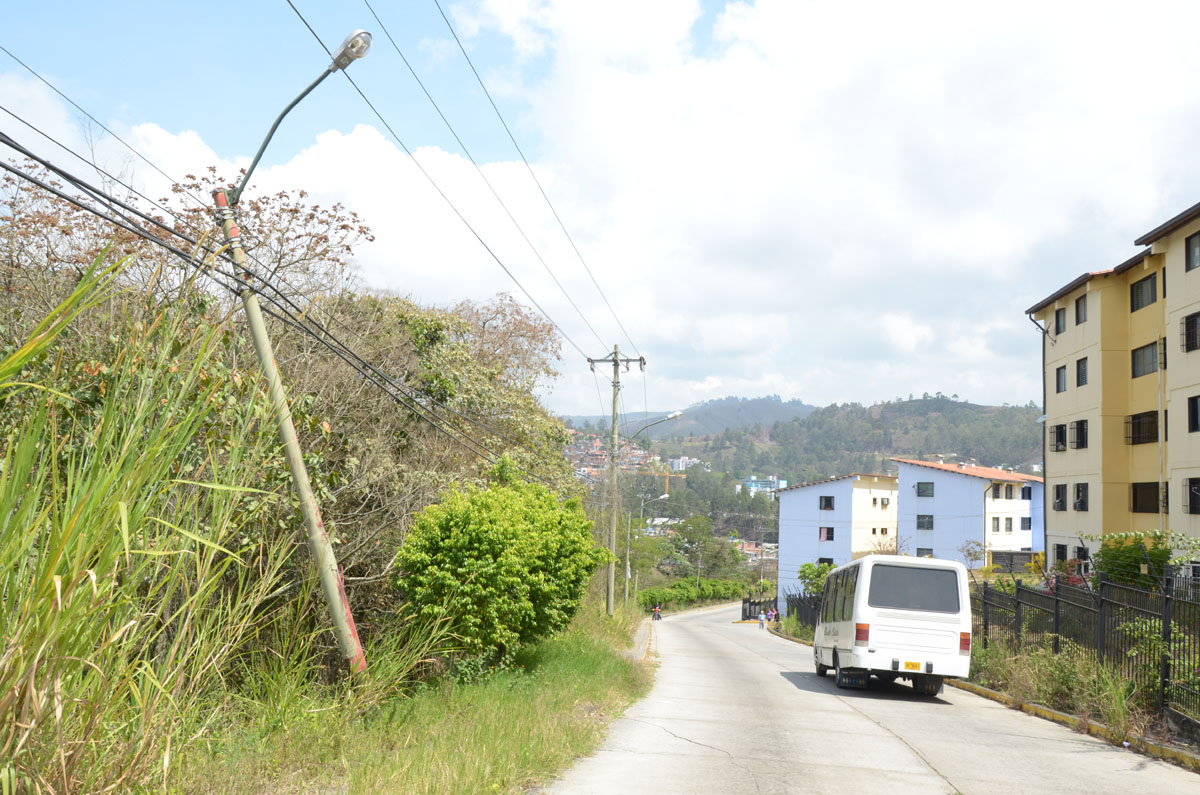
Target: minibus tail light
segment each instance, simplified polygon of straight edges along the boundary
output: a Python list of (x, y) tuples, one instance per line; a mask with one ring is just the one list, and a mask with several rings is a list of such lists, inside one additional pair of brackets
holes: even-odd
[(960, 654), (969, 655), (971, 650), (971, 632), (960, 632)]
[(868, 645), (869, 633), (869, 623), (856, 623), (855, 636), (855, 646), (864, 646)]

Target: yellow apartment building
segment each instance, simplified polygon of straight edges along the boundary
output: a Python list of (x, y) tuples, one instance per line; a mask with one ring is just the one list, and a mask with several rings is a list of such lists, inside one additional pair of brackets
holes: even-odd
[(1200, 203), (1138, 238), (1134, 244), (1146, 248), (1112, 269), (1087, 272), (1026, 310), (1043, 334), (1044, 442), (1047, 558), (1050, 563), (1073, 558), (1086, 561), (1098, 545), (1084, 536), (1161, 528), (1200, 536)]

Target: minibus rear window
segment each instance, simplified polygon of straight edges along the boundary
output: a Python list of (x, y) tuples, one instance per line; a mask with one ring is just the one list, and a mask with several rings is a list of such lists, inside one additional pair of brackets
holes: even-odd
[(871, 568), (868, 603), (872, 607), (948, 613), (956, 613), (960, 610), (958, 579), (956, 570), (882, 564), (877, 564)]

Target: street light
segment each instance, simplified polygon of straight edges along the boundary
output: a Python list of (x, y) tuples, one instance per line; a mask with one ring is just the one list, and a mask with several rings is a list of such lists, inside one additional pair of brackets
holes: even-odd
[(320, 76), (289, 104), (284, 108), (271, 127), (248, 168), (237, 186), (231, 194), (229, 202), (231, 206), (236, 206), (242, 192), (283, 118), (328, 76), (338, 70), (345, 70), (349, 64), (365, 55), (369, 49), (372, 39), (371, 34), (361, 29), (353, 32), (345, 39), (334, 56), (332, 62)]
[(355, 673), (366, 671), (366, 661), (345, 593), (333, 548), (324, 527), (308, 475), (290, 411), (256, 294), (250, 286), (252, 277), (234, 217), (234, 209), (253, 171), (283, 118), (330, 74), (346, 67), (367, 52), (371, 39), (369, 32), (358, 30), (347, 37), (324, 72), (285, 108), (275, 121), (239, 184), (231, 192), (223, 189), (214, 190), (215, 214), (234, 262), (243, 272), (243, 287), (240, 293), (255, 349), (266, 381), (279, 435), (283, 444), (286, 459), (299, 500), (310, 547), (342, 656)]
[[(624, 589), (624, 603), (627, 604), (629, 595), (630, 563), (631, 533), (631, 513), (630, 519), (627, 525), (627, 531), (625, 555), (625, 563), (626, 573)], [(651, 502), (658, 501), (669, 498), (670, 494), (663, 494), (657, 497), (648, 499), (643, 499), (639, 508), (639, 525), (641, 525), (644, 518), (643, 513), (645, 505)]]

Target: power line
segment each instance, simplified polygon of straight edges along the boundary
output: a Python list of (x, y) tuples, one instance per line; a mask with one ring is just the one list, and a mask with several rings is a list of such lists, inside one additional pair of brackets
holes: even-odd
[[(196, 229), (195, 225), (170, 209), (148, 198), (142, 193), (92, 162), (10, 110), (0, 106), (8, 114), (90, 167), (144, 199), (202, 237), (204, 233)], [(17, 151), (67, 180), (78, 188), (98, 198), (102, 193), (92, 186), (82, 181), (69, 172), (61, 169), (22, 146), (9, 137), (4, 135), (4, 142)], [(440, 407), (457, 415), (465, 420), (484, 428), (515, 447), (522, 448), (544, 463), (548, 462), (541, 454), (521, 443), (513, 440), (491, 426), (454, 409), (441, 402), (431, 398)], [(122, 202), (122, 207), (164, 231), (179, 237), (195, 247), (203, 249), (207, 255), (214, 256), (215, 252), (210, 248), (174, 230), (151, 217)], [(281, 300), (286, 303), (303, 318), (310, 317), (315, 302), (307, 309), (302, 309), (266, 278), (252, 273), (253, 278), (261, 282), (263, 287), (272, 292)], [(388, 379), (396, 389), (413, 389), (400, 384), (375, 368), (364, 359), (358, 357), (361, 362), (375, 371), (378, 376)], [(312, 325), (348, 350), (350, 350), (317, 321), (308, 321)], [(131, 149), (175, 185), (174, 180), (145, 157)], [(255, 289), (233, 274), (226, 274), (228, 278), (232, 278), (242, 285)], [(256, 289), (262, 295), (282, 310), (279, 300), (268, 296)], [(410, 400), (419, 400), (414, 389), (407, 394)], [(250, 251), (250, 255), (261, 268), (262, 264)], [(116, 201), (105, 194), (104, 201)], [(351, 329), (361, 341), (361, 335)], [(426, 405), (422, 404), (428, 412), (432, 410)], [(129, 231), (135, 231), (123, 226)]]
[[(404, 142), (345, 69), (341, 72), (380, 122), (385, 127), (416, 167), (485, 250), (517, 286), (526, 297), (580, 355), (586, 358), (584, 351), (553, 319), (532, 296), (471, 224), (443, 190), (415, 157)], [(327, 55), (332, 58), (331, 52), (291, 0), (285, 0)]]
[(511, 142), (521, 158), (538, 189), (595, 287), (607, 306), (614, 319), (636, 353), (641, 354), (615, 312), (565, 225), (521, 149), (499, 109), (466, 51), (454, 28), (441, 6), (439, 0), (433, 0), (441, 16), (479, 84), (501, 123)]
[[(236, 287), (209, 274), (217, 284), (235, 294), (242, 288), (255, 290), (278, 310), (265, 309), (271, 316), (318, 341), (392, 398), (432, 426), (476, 455), (494, 465), (499, 457), (481, 442), (453, 425), (406, 391), (412, 389), (387, 377), (326, 331), (322, 334), (315, 333), (304, 319), (295, 316), (274, 297), (262, 293), (236, 274), (214, 268), (216, 272), (241, 288)], [(110, 215), (0, 160), (0, 167), (85, 211), (167, 250), (197, 269), (203, 270), (194, 257), (116, 212)], [(198, 245), (195, 241), (169, 228), (69, 173), (41, 160), (0, 131), (0, 141), (36, 160), (94, 198), (118, 205), (185, 241)], [(544, 478), (517, 465), (518, 470), (549, 485), (554, 485)], [(542, 460), (546, 460), (533, 450), (524, 448)], [(389, 387), (389, 383), (402, 396), (397, 396)], [(228, 262), (226, 254), (217, 255)]]
[(368, 0), (363, 1), (380, 26), (403, 62), (449, 131), (505, 213), (548, 274), (587, 327), (603, 347), (604, 342), (567, 291), (508, 207), (443, 112), (398, 46), (387, 27), (380, 18)]

